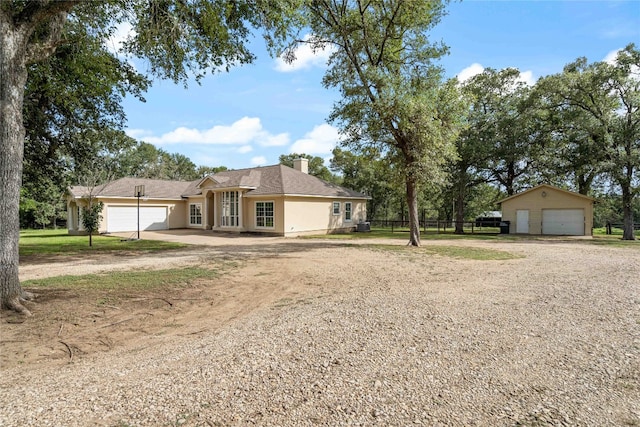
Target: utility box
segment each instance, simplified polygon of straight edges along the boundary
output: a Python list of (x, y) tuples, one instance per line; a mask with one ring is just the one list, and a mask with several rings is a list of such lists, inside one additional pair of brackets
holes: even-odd
[(356, 231), (359, 232), (369, 232), (371, 231), (370, 226), (370, 222), (361, 222), (357, 224)]

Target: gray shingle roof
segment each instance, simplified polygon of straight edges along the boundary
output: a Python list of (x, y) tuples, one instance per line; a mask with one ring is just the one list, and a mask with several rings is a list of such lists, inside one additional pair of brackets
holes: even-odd
[[(134, 197), (134, 191), (136, 186), (141, 185), (145, 185), (145, 197), (157, 199), (180, 199), (182, 194), (186, 191), (193, 182), (178, 181), (158, 180), (142, 178), (122, 178), (117, 180), (98, 186), (93, 189), (92, 194), (104, 197)], [(88, 196), (88, 188), (81, 186), (72, 186), (70, 190), (71, 195), (75, 197), (84, 197)]]
[(209, 176), (212, 181), (203, 180), (202, 184), (208, 188), (236, 188), (240, 187), (251, 188), (246, 195), (301, 195), (333, 197), (367, 198), (364, 194), (322, 180), (316, 177), (283, 165), (275, 165), (255, 168), (225, 171)]
[[(275, 165), (262, 167), (223, 171), (192, 182), (159, 180), (155, 180), (139, 178), (122, 178), (95, 188), (92, 194), (107, 197), (134, 197), (134, 188), (138, 185), (145, 185), (145, 196), (149, 198), (166, 199), (175, 199), (203, 194), (200, 186), (217, 189), (232, 188), (248, 188), (247, 195), (297, 195), (331, 197), (368, 198), (364, 194), (333, 184), (283, 165)], [(84, 197), (88, 195), (88, 188), (80, 186), (72, 186), (69, 193), (75, 197)]]

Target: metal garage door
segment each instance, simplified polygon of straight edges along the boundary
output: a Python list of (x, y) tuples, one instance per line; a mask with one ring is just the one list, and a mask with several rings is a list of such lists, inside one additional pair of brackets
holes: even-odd
[[(138, 229), (137, 220), (137, 216), (138, 212), (137, 207), (109, 206), (107, 210), (107, 231), (110, 232), (136, 231)], [(140, 207), (140, 230), (162, 230), (168, 228), (167, 211), (167, 207)]]
[(551, 235), (584, 235), (585, 233), (584, 209), (546, 209), (542, 211), (542, 234)]

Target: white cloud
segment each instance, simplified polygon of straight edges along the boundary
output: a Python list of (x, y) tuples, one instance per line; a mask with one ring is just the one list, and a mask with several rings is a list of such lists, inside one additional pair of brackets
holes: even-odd
[(239, 147), (237, 151), (238, 153), (243, 154), (250, 152), (253, 150), (252, 146), (248, 145), (244, 145), (244, 146)]
[[(477, 63), (473, 63), (468, 67), (464, 68), (456, 77), (460, 83), (463, 83), (475, 76), (484, 72), (485, 68), (481, 64)], [(525, 83), (529, 86), (533, 86), (536, 82), (532, 71), (528, 70), (529, 71), (520, 72), (520, 76), (518, 77), (517, 81)]]
[(289, 144), (289, 135), (285, 133), (273, 135), (264, 129), (259, 118), (244, 117), (229, 125), (220, 125), (214, 126), (208, 129), (201, 129), (182, 127), (177, 128), (160, 136), (154, 136), (152, 132), (139, 129), (131, 129), (126, 132), (132, 137), (156, 145), (181, 144), (231, 145), (236, 144), (246, 146), (252, 143), (257, 143), (263, 146), (283, 146)]
[(143, 140), (147, 137), (152, 136), (151, 132), (147, 130), (134, 128), (129, 128), (124, 132), (129, 136), (137, 140)]
[(255, 156), (257, 157), (253, 157), (250, 162), (251, 162), (252, 165), (257, 166), (265, 165), (267, 162), (266, 158), (263, 156)]
[(474, 63), (466, 68), (465, 68), (456, 76), (459, 82), (464, 83), (475, 75), (480, 74), (484, 71), (484, 67), (478, 63)]
[[(617, 49), (610, 52), (604, 57), (603, 61), (613, 66), (617, 66), (617, 55), (624, 49)], [(640, 80), (640, 67), (632, 64), (630, 70), (631, 74), (631, 78), (638, 80)]]
[(534, 86), (536, 82), (536, 80), (533, 76), (533, 72), (529, 70), (528, 71), (520, 72), (519, 78), (516, 80), (522, 82), (529, 86)]
[[(330, 56), (336, 49), (332, 46), (327, 45), (324, 49), (314, 52), (309, 44), (305, 43), (301, 43), (295, 50), (295, 60), (291, 63), (289, 63), (281, 56), (276, 59), (275, 70), (282, 72), (291, 72), (314, 67), (325, 67)], [(303, 41), (308, 41), (312, 36), (308, 34), (303, 37)]]
[(133, 31), (133, 28), (129, 22), (122, 22), (116, 26), (114, 33), (105, 41), (105, 45), (109, 51), (116, 55), (120, 53), (124, 42), (130, 37), (135, 35), (135, 31)]
[(342, 139), (337, 128), (327, 124), (324, 124), (315, 126), (313, 130), (305, 134), (304, 138), (296, 140), (292, 145), (290, 149), (290, 153), (321, 154), (327, 154), (331, 152), (338, 142)]
[(280, 133), (282, 134), (272, 135), (267, 136), (259, 140), (260, 145), (267, 147), (284, 146), (289, 143), (289, 133)]

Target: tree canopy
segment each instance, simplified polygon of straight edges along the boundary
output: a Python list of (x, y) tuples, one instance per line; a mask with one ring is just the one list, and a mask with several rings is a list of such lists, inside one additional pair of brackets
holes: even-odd
[(548, 108), (556, 114), (572, 115), (571, 127), (567, 132), (565, 124), (562, 128), (567, 136), (575, 139), (569, 144), (561, 144), (560, 147), (568, 147), (573, 160), (576, 176), (585, 185), (592, 181), (598, 172), (606, 174), (621, 191), (624, 222), (623, 239), (634, 240), (633, 204), (640, 191), (640, 50), (631, 44), (619, 52), (613, 64), (602, 61), (589, 64), (585, 58), (580, 58), (566, 66), (563, 72), (546, 77), (538, 83), (540, 94), (548, 104)]

